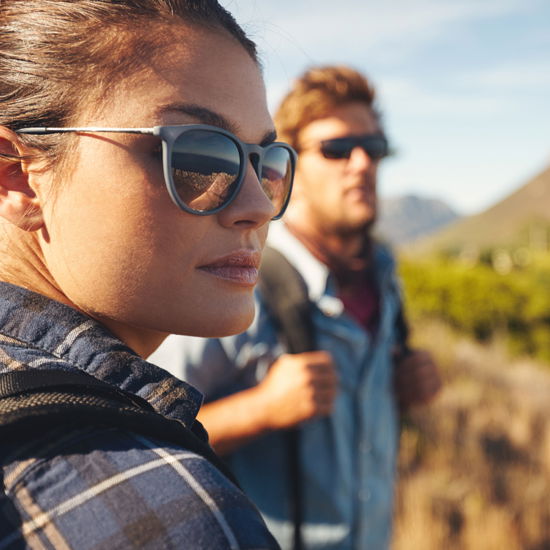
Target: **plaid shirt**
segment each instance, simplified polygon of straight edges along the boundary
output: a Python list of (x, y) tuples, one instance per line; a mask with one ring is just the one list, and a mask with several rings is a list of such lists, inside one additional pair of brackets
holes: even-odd
[[(18, 445), (0, 443), (4, 490), (0, 495), (0, 550), (25, 548), (86, 550), (126, 548), (155, 549), (270, 549), (278, 547), (255, 508), (242, 492), (205, 459), (182, 448), (117, 428), (60, 429), (53, 428), (34, 441), (24, 441)], [(98, 323), (73, 309), (27, 290), (0, 282), (0, 373), (21, 369), (81, 369), (101, 380), (143, 397), (162, 415), (178, 419), (190, 427), (200, 406), (201, 396), (197, 390), (140, 358)]]

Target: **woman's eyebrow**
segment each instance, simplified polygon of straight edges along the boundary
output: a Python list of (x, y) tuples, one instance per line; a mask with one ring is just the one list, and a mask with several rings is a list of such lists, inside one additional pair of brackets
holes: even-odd
[[(181, 113), (193, 117), (202, 123), (218, 127), (228, 131), (236, 135), (239, 133), (239, 127), (229, 121), (222, 115), (205, 107), (194, 104), (180, 103), (175, 103), (161, 106), (155, 113), (156, 117), (162, 120), (163, 115), (170, 113)], [(268, 130), (264, 135), (260, 142), (261, 145), (265, 146), (275, 141), (277, 135), (275, 130)]]
[(162, 115), (165, 115), (169, 113), (179, 113), (188, 115), (196, 119), (201, 123), (219, 127), (235, 134), (237, 133), (238, 127), (234, 124), (230, 122), (220, 114), (207, 108), (195, 104), (179, 103), (172, 103), (174, 104), (163, 105), (156, 111), (155, 115), (162, 119)]

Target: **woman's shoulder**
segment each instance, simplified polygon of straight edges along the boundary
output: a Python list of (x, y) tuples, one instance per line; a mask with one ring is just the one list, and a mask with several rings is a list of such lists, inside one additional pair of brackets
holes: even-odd
[(18, 448), (17, 457), (14, 449), (3, 449), (5, 492), (14, 511), (11, 527), (0, 527), (0, 548), (11, 536), (15, 542), (22, 530), (28, 543), (33, 537), (48, 538), (54, 548), (63, 541), (76, 548), (104, 547), (129, 548), (187, 547), (194, 548), (277, 548), (257, 510), (239, 489), (205, 458), (191, 451), (126, 430), (106, 427), (93, 429), (53, 430), (25, 449)]

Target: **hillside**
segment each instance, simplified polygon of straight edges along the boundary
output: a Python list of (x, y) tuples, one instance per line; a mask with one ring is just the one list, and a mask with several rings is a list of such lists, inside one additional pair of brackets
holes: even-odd
[(468, 248), (481, 249), (498, 246), (532, 246), (546, 249), (550, 224), (550, 166), (510, 195), (480, 214), (463, 218), (445, 228), (436, 234), (417, 241), (414, 245), (413, 252), (429, 252), (439, 250), (461, 250)]
[(382, 239), (394, 245), (401, 245), (430, 234), (446, 226), (453, 221), (457, 220), (460, 216), (452, 208), (441, 200), (421, 197), (414, 195), (408, 195), (399, 197), (380, 199), (380, 217), (378, 221), (376, 230)]

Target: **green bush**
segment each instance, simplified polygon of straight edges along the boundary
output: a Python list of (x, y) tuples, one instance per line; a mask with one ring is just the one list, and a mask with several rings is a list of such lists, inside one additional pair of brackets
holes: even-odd
[(515, 269), (506, 274), (497, 273), (487, 262), (471, 265), (456, 259), (435, 257), (421, 260), (401, 259), (400, 264), (400, 273), (403, 281), (408, 313), (414, 318), (431, 317), (442, 319), (453, 327), (481, 341), (488, 340), (498, 334), (506, 335), (511, 351), (520, 354), (527, 354), (550, 362), (550, 260), (544, 256), (530, 263), (529, 268)]

